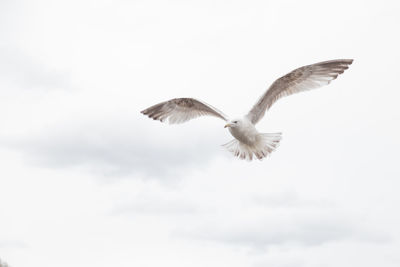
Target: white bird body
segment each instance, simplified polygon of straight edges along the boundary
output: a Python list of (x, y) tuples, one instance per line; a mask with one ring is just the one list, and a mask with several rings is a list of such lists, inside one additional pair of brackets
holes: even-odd
[(241, 119), (232, 120), (225, 125), (225, 127), (229, 127), (229, 131), (235, 139), (223, 145), (225, 147), (235, 155), (242, 159), (252, 160), (254, 154), (259, 160), (265, 157), (275, 149), (278, 145), (281, 138), (281, 133), (259, 133), (256, 128), (254, 124), (246, 116)]
[[(254, 145), (257, 141), (259, 133), (253, 124), (245, 117), (242, 119), (232, 120), (233, 122), (231, 123), (227, 123), (229, 131), (232, 135), (234, 137), (239, 141), (247, 145)], [(238, 122), (236, 123), (232, 123), (234, 122)]]
[(340, 74), (344, 72), (353, 61), (352, 59), (340, 59), (336, 60), (326, 61), (298, 68), (276, 80), (254, 105), (247, 115), (240, 119), (228, 120), (227, 116), (217, 109), (199, 100), (191, 98), (177, 98), (154, 105), (142, 111), (142, 113), (154, 119), (162, 122), (166, 120), (170, 123), (181, 123), (203, 115), (209, 115), (217, 117), (227, 122), (226, 127), (228, 127), (231, 134), (235, 139), (223, 145), (236, 156), (242, 159), (252, 160), (254, 156), (261, 160), (277, 148), (281, 139), (281, 133), (259, 133), (255, 126), (263, 117), (266, 111), (279, 99), (285, 96), (323, 86), (328, 84)]

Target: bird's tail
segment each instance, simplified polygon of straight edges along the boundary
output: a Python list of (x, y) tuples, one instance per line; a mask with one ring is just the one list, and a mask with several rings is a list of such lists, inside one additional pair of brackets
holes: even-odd
[(261, 160), (266, 157), (277, 148), (281, 139), (281, 133), (262, 133), (258, 135), (257, 142), (252, 145), (248, 145), (241, 142), (235, 139), (223, 145), (229, 151), (233, 153), (233, 154), (241, 159), (245, 159), (251, 161), (255, 155), (257, 159)]

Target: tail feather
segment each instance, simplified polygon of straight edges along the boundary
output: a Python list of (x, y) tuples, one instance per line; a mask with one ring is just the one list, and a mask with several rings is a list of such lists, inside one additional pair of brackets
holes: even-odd
[(251, 161), (255, 155), (257, 159), (261, 160), (266, 157), (275, 150), (278, 146), (281, 139), (281, 133), (263, 133), (258, 135), (257, 142), (252, 145), (248, 145), (241, 142), (235, 139), (223, 145), (229, 151), (233, 153), (237, 157)]

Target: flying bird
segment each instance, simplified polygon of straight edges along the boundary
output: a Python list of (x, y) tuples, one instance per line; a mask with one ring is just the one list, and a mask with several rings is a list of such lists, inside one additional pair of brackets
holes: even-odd
[(236, 156), (242, 159), (251, 160), (254, 158), (261, 160), (267, 156), (277, 148), (281, 139), (281, 133), (262, 133), (258, 132), (255, 126), (264, 116), (265, 112), (279, 99), (286, 96), (320, 87), (328, 84), (335, 79), (346, 70), (353, 61), (352, 59), (337, 59), (304, 66), (296, 69), (276, 80), (260, 98), (246, 115), (240, 118), (230, 120), (225, 114), (212, 106), (202, 101), (191, 98), (176, 98), (154, 105), (140, 112), (151, 118), (162, 122), (167, 121), (171, 124), (182, 123), (200, 116), (208, 115), (220, 118), (226, 122), (225, 128), (228, 128), (231, 134), (235, 139), (223, 145), (225, 147)]

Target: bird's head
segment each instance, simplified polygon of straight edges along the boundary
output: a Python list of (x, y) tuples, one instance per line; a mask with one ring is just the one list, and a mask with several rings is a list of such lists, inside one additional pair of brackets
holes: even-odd
[(240, 125), (241, 124), (241, 120), (237, 119), (235, 119), (228, 121), (228, 123), (223, 127), (225, 128), (229, 127), (230, 128), (234, 128)]

